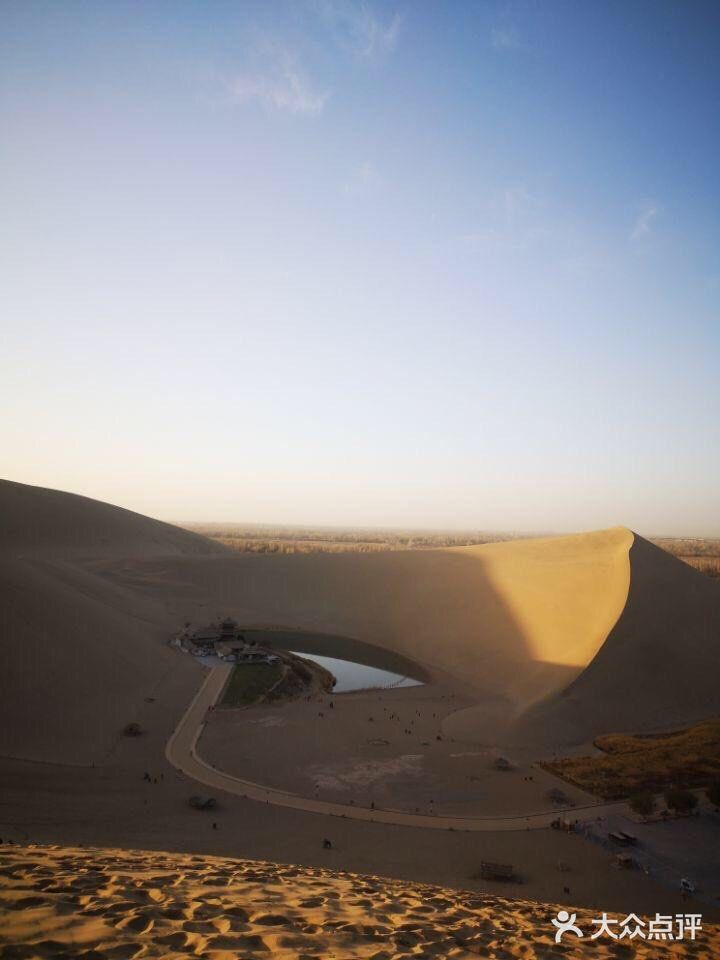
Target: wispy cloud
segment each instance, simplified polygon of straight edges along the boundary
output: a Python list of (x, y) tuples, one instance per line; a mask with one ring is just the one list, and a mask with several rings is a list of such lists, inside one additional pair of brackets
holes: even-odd
[(365, 56), (372, 57), (394, 49), (403, 21), (403, 14), (396, 13), (387, 18), (381, 18), (368, 3), (351, 0), (316, 0), (313, 4), (326, 24), (338, 34), (340, 41)]
[(229, 94), (232, 101), (237, 103), (251, 101), (256, 101), (272, 108), (296, 114), (318, 115), (322, 112), (330, 95), (328, 91), (320, 91), (297, 69), (288, 63), (283, 63), (266, 73), (238, 74), (232, 77), (228, 84)]
[(357, 197), (364, 196), (373, 191), (381, 182), (381, 178), (376, 168), (370, 162), (366, 162), (353, 169), (348, 177), (341, 185), (341, 190), (343, 194), (349, 197)]
[(544, 201), (538, 196), (530, 192), (523, 183), (506, 188), (503, 193), (503, 209), (506, 228), (511, 229), (526, 223), (538, 213), (544, 205)]
[(630, 236), (631, 241), (635, 242), (639, 242), (655, 233), (654, 224), (661, 210), (660, 206), (656, 201), (648, 199), (643, 201), (640, 205), (640, 209), (633, 226)]
[(493, 48), (498, 51), (505, 52), (515, 51), (523, 49), (524, 45), (517, 30), (513, 27), (499, 27), (491, 29), (491, 44)]
[(304, 29), (300, 37), (296, 30), (280, 28), (272, 33), (259, 29), (251, 33), (246, 56), (252, 66), (223, 79), (226, 94), (232, 103), (257, 102), (270, 108), (295, 114), (316, 115), (322, 113), (331, 95), (331, 90), (314, 82), (300, 66), (314, 55), (317, 67), (317, 52), (323, 43), (352, 55), (371, 58), (394, 49), (403, 20), (401, 13), (380, 16), (371, 5), (363, 0), (306, 0), (300, 19)]
[(544, 243), (550, 236), (552, 231), (546, 217), (547, 200), (533, 193), (523, 184), (515, 184), (508, 187), (494, 196), (487, 216), (489, 223), (483, 228), (464, 234), (462, 240), (473, 247), (509, 251), (521, 251)]

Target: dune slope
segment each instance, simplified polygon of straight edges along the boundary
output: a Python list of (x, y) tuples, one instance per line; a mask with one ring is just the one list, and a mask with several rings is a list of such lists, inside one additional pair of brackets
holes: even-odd
[(112, 748), (125, 725), (136, 720), (139, 705), (153, 695), (156, 685), (170, 671), (193, 672), (194, 664), (179, 660), (165, 645), (170, 624), (165, 608), (148, 595), (140, 595), (97, 575), (96, 563), (109, 557), (216, 556), (227, 553), (222, 547), (193, 534), (110, 505), (64, 493), (2, 481), (0, 489), (0, 754), (13, 757), (84, 764), (99, 762)]
[[(715, 926), (705, 923), (694, 940), (667, 942), (633, 938), (631, 948), (606, 935), (591, 942), (567, 936), (557, 948), (551, 919), (568, 907), (458, 891), (436, 886), (255, 861), (149, 852), (30, 846), (8, 849), (0, 867), (0, 901), (4, 917), (0, 932), (0, 953), (6, 957), (90, 956), (102, 960), (118, 957), (182, 957), (200, 955), (218, 960), (271, 956), (277, 960), (330, 957), (387, 959), (416, 956), (445, 958), (498, 957), (513, 960), (556, 957), (617, 957), (620, 953), (640, 957), (690, 957), (707, 960), (720, 954), (720, 934)], [(596, 912), (569, 907), (586, 938), (596, 931)], [(623, 915), (611, 919), (622, 923)]]
[[(274, 625), (348, 636), (404, 654), (472, 685), (483, 696), (504, 699), (514, 710), (569, 683), (593, 657), (623, 610), (629, 582), (628, 550), (633, 537), (624, 527), (596, 533), (465, 548), (365, 554), (243, 555), (206, 561), (182, 558), (164, 565), (165, 572), (197, 584), (200, 594), (248, 625)], [(116, 573), (129, 576), (136, 587), (149, 577), (148, 590), (156, 590), (153, 563)], [(203, 608), (190, 597), (183, 610), (193, 622), (202, 622)]]
[(0, 479), (0, 554), (70, 558), (123, 556), (182, 555), (220, 555), (226, 551), (222, 546), (194, 533), (116, 506), (73, 494)]
[(580, 741), (600, 731), (652, 729), (706, 716), (720, 709), (714, 683), (720, 663), (720, 587), (622, 527), (587, 534), (451, 549), (362, 554), (239, 555), (199, 536), (119, 508), (63, 493), (8, 482), (0, 484), (0, 576), (2, 580), (2, 638), (0, 642), (0, 755), (91, 764), (104, 758), (164, 677), (186, 675), (190, 688), (200, 682), (198, 665), (165, 645), (185, 620), (201, 626), (220, 614), (232, 614), (246, 625), (294, 628), (346, 636), (404, 654), (474, 690), (479, 705), (452, 717), (445, 731), (461, 739), (501, 742), (503, 737), (544, 747)]
[(602, 732), (647, 732), (667, 730), (720, 713), (720, 585), (637, 535), (630, 551), (631, 581), (627, 602), (619, 619), (595, 657), (583, 671), (565, 690), (530, 709), (515, 733), (519, 740), (551, 744), (583, 742)]

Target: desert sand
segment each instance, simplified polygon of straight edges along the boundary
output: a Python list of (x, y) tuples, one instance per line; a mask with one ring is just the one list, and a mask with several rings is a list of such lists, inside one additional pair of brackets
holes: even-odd
[[(548, 813), (544, 778), (527, 781), (533, 760), (607, 729), (656, 729), (716, 713), (720, 587), (622, 528), (570, 537), (463, 548), (398, 553), (278, 556), (237, 554), (175, 527), (69, 494), (3, 482), (0, 486), (0, 573), (2, 580), (0, 771), (3, 781), (0, 836), (20, 841), (168, 850), (345, 869), (504, 895), (505, 887), (474, 878), (482, 858), (512, 863), (525, 880), (517, 892), (533, 900), (648, 913), (682, 909), (680, 895), (638, 872), (616, 870), (606, 849), (547, 828), (466, 833), (387, 823), (361, 822), (267, 804), (219, 790), (218, 813), (208, 818), (188, 808), (188, 797), (203, 788), (165, 759), (167, 745), (207, 676), (197, 661), (168, 645), (187, 620), (198, 627), (226, 613), (248, 626), (302, 629), (347, 637), (406, 655), (421, 665), (431, 681), (424, 687), (389, 693), (383, 707), (408, 717), (419, 696), (429, 712), (411, 735), (399, 734), (398, 724), (379, 712), (370, 738), (359, 722), (370, 701), (351, 694), (335, 709), (331, 738), (311, 715), (320, 705), (292, 703), (208, 725), (199, 749), (227, 772), (307, 794), (307, 768), (314, 768), (322, 800), (365, 803), (407, 811), (442, 799), (447, 813), (484, 817)], [(288, 735), (282, 768), (270, 762), (278, 730), (265, 723), (270, 715), (283, 718)], [(517, 766), (512, 775), (488, 773), (488, 757), (507, 749)], [(222, 724), (244, 732), (251, 749), (238, 751), (223, 735)], [(143, 736), (127, 739), (121, 731), (129, 721), (141, 724)], [(374, 774), (394, 770), (398, 756), (406, 758), (398, 777)], [(320, 841), (331, 833), (334, 849), (325, 852)], [(367, 789), (372, 777), (384, 790)], [(377, 748), (366, 740), (389, 740)]]
[[(604, 934), (591, 943), (566, 934), (560, 946), (555, 944), (552, 920), (562, 906), (486, 896), (446, 888), (315, 869), (280, 866), (267, 862), (149, 852), (30, 846), (5, 850), (0, 870), (0, 900), (4, 918), (0, 931), (0, 953), (6, 959), (82, 957), (104, 960), (118, 958), (203, 956), (215, 960), (270, 956), (283, 960), (338, 958), (482, 957), (524, 960), (555, 957), (618, 957), (689, 957), (712, 960), (720, 953), (720, 930), (706, 923), (693, 941), (617, 941)], [(573, 908), (577, 925), (587, 938), (598, 930), (596, 913)]]
[(3, 703), (13, 722), (0, 728), (0, 754), (30, 759), (82, 763), (99, 762), (112, 748), (117, 728), (134, 715), (167, 674), (185, 675), (190, 686), (196, 666), (168, 649), (165, 641), (187, 620), (199, 625), (224, 612), (246, 625), (291, 627), (352, 637), (405, 655), (473, 687), (476, 703), (446, 722), (446, 732), (468, 741), (487, 740), (488, 708), (496, 738), (547, 749), (587, 740), (590, 735), (619, 729), (650, 730), (705, 717), (718, 708), (715, 678), (720, 667), (720, 586), (623, 528), (575, 536), (426, 551), (371, 554), (260, 556), (238, 555), (196, 535), (120, 509), (62, 493), (5, 482), (0, 487), (0, 568), (3, 579)]

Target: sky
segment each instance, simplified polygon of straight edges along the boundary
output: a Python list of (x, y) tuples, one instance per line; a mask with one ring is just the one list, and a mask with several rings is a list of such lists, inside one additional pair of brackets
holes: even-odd
[(54, 2), (4, 0), (0, 5), (0, 475), (13, 480), (82, 493), (164, 519), (500, 530), (584, 530), (622, 523), (644, 534), (720, 536), (720, 4), (650, 0), (463, 2), (329, 0)]

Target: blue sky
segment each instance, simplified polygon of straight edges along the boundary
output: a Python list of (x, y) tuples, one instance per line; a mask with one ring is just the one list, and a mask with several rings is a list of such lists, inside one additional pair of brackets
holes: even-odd
[(1, 454), (3, 476), (107, 499), (162, 518), (574, 531), (623, 522), (643, 533), (720, 534), (720, 109), (720, 5), (700, 2), (356, 2), (352, 1), (39, 3), (4, 2), (0, 35), (0, 187), (2, 191), (0, 400), (6, 413)]

